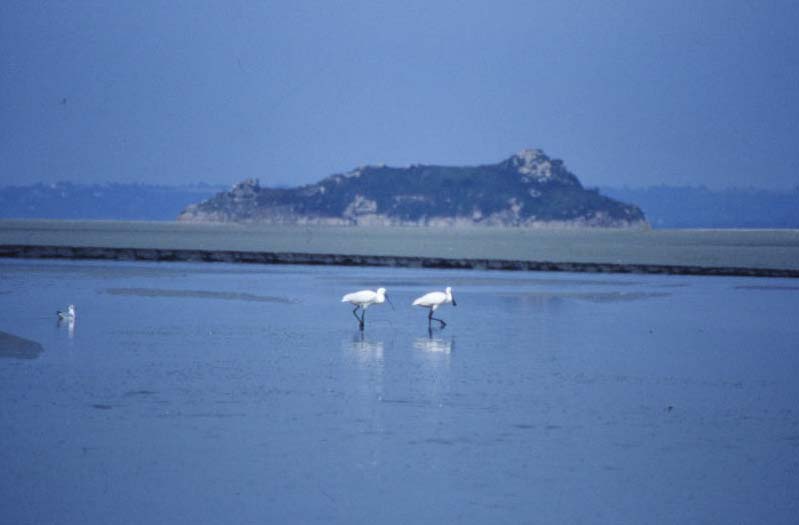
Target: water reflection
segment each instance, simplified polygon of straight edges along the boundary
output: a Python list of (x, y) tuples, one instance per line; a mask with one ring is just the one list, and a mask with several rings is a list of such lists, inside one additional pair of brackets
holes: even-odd
[(416, 339), (413, 344), (414, 348), (428, 352), (437, 353), (450, 354), (454, 347), (454, 339), (452, 338), (447, 339), (435, 334), (434, 330), (428, 330), (428, 337), (421, 337)]
[[(443, 408), (450, 396), (451, 364), (452, 353), (454, 348), (454, 339), (450, 337), (443, 337), (440, 330), (431, 330), (426, 337), (417, 337), (413, 342), (413, 358), (420, 362), (421, 366), (417, 373), (416, 387), (417, 391), (416, 396), (432, 407)], [(426, 414), (422, 424), (430, 435), (436, 435), (441, 415), (437, 410)]]
[(383, 361), (384, 347), (383, 341), (368, 339), (363, 332), (356, 332), (350, 341), (343, 341), (342, 346), (346, 349), (350, 349), (360, 364), (375, 364), (382, 365)]
[(70, 318), (64, 319), (59, 318), (57, 321), (57, 325), (59, 328), (63, 326), (67, 328), (68, 337), (71, 339), (74, 338), (75, 332), (75, 328), (76, 322), (74, 318)]

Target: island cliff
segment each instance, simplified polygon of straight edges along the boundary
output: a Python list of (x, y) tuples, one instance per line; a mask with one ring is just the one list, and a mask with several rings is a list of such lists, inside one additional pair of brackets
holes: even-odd
[(526, 149), (499, 163), (472, 167), (458, 167), (418, 165), (402, 168), (382, 166), (364, 166), (343, 174), (332, 175), (317, 183), (289, 189), (261, 187), (256, 179), (249, 179), (235, 185), (231, 191), (220, 193), (200, 203), (189, 205), (178, 217), (179, 221), (202, 222), (256, 222), (274, 224), (300, 224), (422, 226), (587, 227), (648, 227), (645, 217), (639, 208), (599, 194), (597, 190), (585, 189), (575, 175), (568, 171), (561, 160), (550, 158), (539, 149)]

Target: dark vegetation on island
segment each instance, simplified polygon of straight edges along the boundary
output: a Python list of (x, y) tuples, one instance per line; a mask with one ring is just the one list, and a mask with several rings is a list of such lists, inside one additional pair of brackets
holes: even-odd
[(637, 206), (621, 202), (600, 194), (598, 190), (584, 188), (576, 176), (569, 171), (561, 160), (551, 159), (539, 150), (527, 149), (497, 164), (468, 167), (417, 165), (408, 167), (364, 166), (343, 174), (332, 175), (317, 183), (288, 189), (261, 187), (257, 180), (250, 179), (238, 184), (230, 192), (223, 192), (201, 203), (190, 206), (180, 215), (179, 220), (207, 222), (261, 222), (283, 224), (393, 225), (438, 226), (486, 225), (495, 226), (545, 226), (550, 225), (608, 227), (642, 226), (646, 224), (643, 212)]

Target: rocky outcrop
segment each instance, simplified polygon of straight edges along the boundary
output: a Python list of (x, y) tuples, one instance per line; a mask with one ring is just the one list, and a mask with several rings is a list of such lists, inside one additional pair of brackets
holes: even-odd
[(201, 203), (188, 206), (177, 218), (181, 221), (206, 222), (258, 222), (276, 224), (376, 225), (395, 226), (440, 226), (583, 227), (648, 227), (644, 215), (638, 207), (608, 198), (597, 191), (583, 188), (577, 177), (566, 169), (562, 160), (550, 158), (539, 149), (525, 149), (498, 164), (471, 167), (457, 167), (414, 165), (409, 167), (364, 166), (343, 174), (332, 175), (315, 184), (289, 189), (262, 188), (257, 180), (249, 179)]

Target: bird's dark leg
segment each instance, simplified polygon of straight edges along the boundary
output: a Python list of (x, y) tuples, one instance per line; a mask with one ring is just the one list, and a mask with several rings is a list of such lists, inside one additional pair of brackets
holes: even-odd
[(433, 312), (432, 309), (429, 316), (429, 323), (431, 320), (435, 320), (441, 323), (441, 328), (444, 328), (446, 325), (445, 321), (441, 320), (443, 319), (436, 318), (432, 316)]
[(361, 319), (359, 327), (360, 327), (360, 331), (364, 329), (365, 317), (365, 309), (366, 308), (362, 309)]
[(364, 326), (364, 321), (363, 316), (359, 317), (356, 312), (361, 307), (357, 305), (353, 311), (353, 314), (359, 322), (359, 326), (362, 331)]

